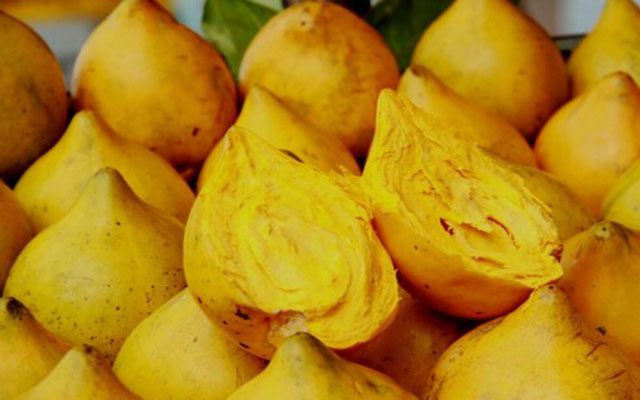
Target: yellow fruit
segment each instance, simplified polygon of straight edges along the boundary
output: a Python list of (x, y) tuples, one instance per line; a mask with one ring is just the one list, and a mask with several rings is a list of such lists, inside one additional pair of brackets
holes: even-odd
[(230, 339), (226, 337), (221, 329), (212, 324), (196, 303), (188, 289), (184, 290), (140, 323), (127, 338), (114, 363), (114, 372), (124, 385), (142, 398), (159, 400), (166, 399), (197, 400), (201, 399), (224, 400), (241, 385), (259, 373), (264, 367), (263, 361), (250, 355), (235, 345)]
[(180, 170), (198, 167), (236, 117), (236, 91), (230, 72), (215, 49), (196, 34), (175, 21), (168, 12), (152, 0), (124, 0), (94, 31), (82, 47), (74, 68), (72, 91), (76, 108), (95, 110), (119, 134), (143, 144), (165, 158)]
[(565, 250), (562, 259), (565, 274), (559, 284), (566, 292), (576, 311), (584, 317), (585, 321), (605, 334), (607, 342), (617, 345), (629, 355), (636, 363), (640, 364), (640, 342), (637, 337), (640, 330), (640, 266), (640, 232), (633, 231), (611, 222), (602, 222), (594, 226), (589, 230), (573, 237), (565, 243)]
[(0, 178), (15, 178), (41, 154), (54, 144), (64, 129), (67, 118), (67, 108), (68, 104), (62, 70), (45, 42), (30, 28), (21, 22), (0, 11), (0, 94), (0, 169)]
[(459, 133), (478, 145), (511, 162), (532, 166), (536, 166), (536, 160), (532, 149), (519, 132), (497, 114), (483, 108), (455, 93), (445, 85), (431, 72), (426, 68), (415, 65), (406, 70), (401, 79), (398, 88), (398, 93), (404, 95), (419, 107), (426, 110), (435, 117), (440, 117), (452, 126)]
[(576, 96), (591, 88), (604, 77), (616, 71), (626, 72), (638, 82), (640, 82), (640, 53), (638, 49), (640, 45), (640, 8), (631, 0), (607, 0), (599, 21), (591, 33), (587, 35), (574, 51), (568, 63), (573, 95)]
[(550, 174), (538, 169), (525, 166), (503, 163), (503, 165), (517, 174), (522, 178), (527, 189), (547, 205), (550, 210), (558, 232), (558, 240), (562, 242), (578, 233), (588, 229), (595, 221), (587, 208), (583, 205), (581, 201), (567, 186), (560, 182)]
[(625, 172), (621, 174), (609, 191), (606, 197), (602, 207), (604, 219), (610, 221), (614, 221), (636, 230), (640, 230), (640, 160), (635, 160)]
[[(348, 172), (360, 175), (360, 169), (350, 152), (340, 140), (332, 136), (325, 135), (311, 127), (293, 114), (289, 109), (272, 95), (268, 90), (256, 85), (249, 92), (237, 121), (236, 125), (250, 131), (278, 149), (289, 151), (301, 160), (322, 170), (343, 173)], [(221, 151), (214, 150), (203, 166), (198, 179), (198, 192), (202, 188)]]
[(253, 85), (261, 85), (281, 100), (299, 117), (325, 134), (338, 136), (357, 156), (366, 154), (374, 128), (376, 100), (381, 89), (396, 87), (399, 77), (398, 67), (392, 53), (380, 35), (364, 21), (342, 7), (328, 2), (305, 2), (289, 7), (272, 18), (258, 33), (247, 48), (239, 70), (239, 86), (242, 96), (246, 96)]
[(81, 347), (70, 350), (48, 376), (37, 385), (23, 395), (14, 400), (51, 400), (55, 399), (92, 400), (134, 400), (138, 398), (126, 390), (113, 374), (109, 367), (94, 350), (89, 347)]
[(75, 116), (66, 132), (57, 145), (31, 166), (20, 179), (15, 189), (15, 194), (24, 208), (35, 230), (39, 231), (62, 218), (79, 196), (90, 177), (103, 167), (111, 167), (117, 169), (125, 178), (137, 195), (147, 202), (185, 222), (188, 216), (194, 197), (189, 187), (175, 170), (165, 161), (142, 146), (122, 138), (113, 133), (107, 125), (91, 112), (83, 111)]
[(0, 179), (0, 293), (10, 269), (15, 259), (23, 248), (33, 236), (33, 232), (28, 220), (27, 216), (18, 202), (10, 188), (8, 187)]
[(287, 337), (299, 332), (309, 332), (333, 349), (345, 349), (370, 340), (391, 322), (397, 307), (398, 288), (392, 262), (373, 230), (368, 202), (354, 177), (325, 174), (272, 147), (259, 137), (237, 127), (231, 129), (222, 141), (221, 155), (207, 182), (197, 198), (186, 228), (184, 246), (186, 275), (189, 286), (213, 321), (228, 331), (237, 343), (248, 351), (261, 357), (270, 358), (276, 347)]
[(544, 30), (507, 0), (456, 0), (443, 14), (430, 25), (420, 40), (414, 52), (412, 63), (427, 67), (445, 84), (464, 97), (501, 115), (528, 138), (537, 133), (549, 116), (566, 100), (568, 93), (568, 80), (564, 62), (555, 44)]
[(381, 94), (378, 109), (377, 129), (363, 176), (374, 200), (377, 231), (403, 277), (413, 293), (437, 309), (460, 317), (483, 319), (504, 314), (525, 300), (531, 290), (560, 277), (561, 269), (557, 261), (560, 249), (555, 225), (549, 208), (527, 188), (522, 178), (477, 147), (457, 136), (455, 130), (416, 107), (407, 99), (389, 90)]
[(430, 379), (430, 389), (423, 398), (427, 400), (489, 399), (494, 400), (539, 400), (543, 399), (566, 400), (623, 400), (640, 398), (640, 370), (629, 360), (606, 343), (607, 338), (584, 324), (580, 318), (570, 306), (565, 294), (558, 287), (546, 286), (534, 291), (528, 301), (515, 311), (505, 317), (485, 324), (472, 331), (451, 346), (439, 360)]
[(0, 399), (11, 399), (26, 391), (43, 379), (55, 366), (65, 353), (64, 347), (41, 328), (34, 320), (26, 308), (16, 300), (11, 298), (0, 298)]
[(127, 336), (139, 322), (185, 287), (182, 269), (182, 224), (136, 197), (119, 173), (113, 169), (105, 168), (94, 175), (80, 198), (62, 219), (36, 236), (25, 248), (16, 261), (7, 280), (4, 294), (19, 299), (46, 329), (62, 339), (75, 345), (90, 344), (110, 359), (115, 355)]
[(275, 399), (336, 400), (379, 399), (416, 400), (416, 397), (402, 389), (389, 378), (378, 372), (357, 364), (340, 359), (315, 338), (305, 333), (298, 333), (285, 341), (278, 350), (269, 365), (263, 372), (236, 391), (228, 400), (271, 400)]
[(558, 111), (546, 124), (535, 144), (535, 151), (542, 168), (554, 175), (578, 195), (594, 216), (599, 216), (603, 199), (618, 177), (640, 154), (640, 90), (628, 75), (618, 72), (608, 76), (591, 89), (570, 102)]
[(381, 372), (395, 380), (402, 387), (417, 395), (421, 395), (427, 387), (427, 378), (432, 368), (441, 355), (460, 335), (460, 330), (458, 325), (455, 321), (437, 313), (420, 304), (407, 293), (402, 291), (397, 315), (392, 324), (376, 338), (352, 351), (343, 354), (350, 360)]

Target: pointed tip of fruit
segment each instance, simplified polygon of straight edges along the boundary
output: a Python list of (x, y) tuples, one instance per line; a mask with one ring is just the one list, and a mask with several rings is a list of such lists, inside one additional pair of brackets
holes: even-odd
[(314, 358), (318, 357), (324, 359), (333, 358), (332, 354), (328, 348), (318, 339), (310, 334), (302, 332), (299, 332), (286, 339), (280, 346), (277, 353), (282, 357), (289, 359), (301, 360), (303, 363), (310, 358)]

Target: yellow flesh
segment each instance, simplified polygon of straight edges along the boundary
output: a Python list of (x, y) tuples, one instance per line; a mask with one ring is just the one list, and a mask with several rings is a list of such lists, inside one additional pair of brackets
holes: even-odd
[[(187, 279), (192, 290), (201, 298), (216, 322), (225, 321), (240, 339), (251, 336), (248, 350), (265, 358), (284, 337), (301, 330), (311, 332), (330, 347), (346, 348), (369, 339), (390, 322), (397, 304), (397, 285), (391, 261), (374, 233), (366, 200), (352, 178), (326, 175), (271, 147), (260, 138), (234, 127), (221, 144), (224, 148), (208, 182), (199, 195), (189, 221), (185, 242), (185, 262)], [(238, 318), (235, 306), (256, 312), (252, 318)]]
[(381, 95), (377, 133), (365, 170), (364, 176), (373, 186), (383, 212), (385, 207), (400, 214), (416, 232), (429, 232), (429, 240), (436, 249), (447, 254), (460, 256), (466, 266), (487, 276), (516, 281), (528, 287), (534, 288), (560, 276), (560, 270), (552, 255), (556, 249), (557, 234), (548, 208), (525, 187), (522, 178), (499, 165), (473, 145), (461, 140), (450, 127), (431, 118), (401, 97), (387, 91)]

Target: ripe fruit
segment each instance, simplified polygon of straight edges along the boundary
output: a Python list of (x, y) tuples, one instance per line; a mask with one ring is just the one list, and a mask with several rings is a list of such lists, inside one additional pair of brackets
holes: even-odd
[(48, 334), (33, 318), (27, 309), (19, 302), (12, 298), (0, 298), (0, 353), (2, 357), (0, 364), (0, 399), (12, 399), (31, 388), (41, 380), (54, 368), (65, 352), (65, 347)]
[(89, 344), (109, 358), (113, 358), (132, 329), (142, 320), (185, 286), (182, 270), (182, 224), (136, 197), (118, 172), (108, 167), (95, 174), (81, 196), (70, 211), (58, 222), (40, 233), (27, 245), (14, 264), (5, 287), (5, 295), (15, 297), (28, 307), (38, 321), (50, 332), (74, 345)]
[(507, 0), (456, 0), (444, 13), (429, 26), (415, 49), (412, 62), (429, 68), (442, 82), (459, 94), (501, 115), (523, 134), (528, 137), (535, 135), (550, 115), (566, 100), (568, 93), (568, 78), (560, 52), (546, 32), (532, 20)]
[(617, 179), (605, 198), (602, 208), (604, 220), (617, 222), (635, 230), (640, 230), (640, 160), (635, 160)]
[(398, 93), (404, 95), (416, 105), (425, 110), (435, 117), (441, 118), (449, 124), (462, 136), (497, 155), (511, 162), (532, 166), (536, 166), (536, 160), (533, 151), (521, 134), (499, 115), (483, 108), (457, 94), (446, 86), (431, 72), (426, 68), (415, 65), (406, 70), (401, 79), (398, 88)]
[(637, 317), (640, 312), (640, 233), (611, 222), (603, 222), (595, 225), (587, 231), (575, 236), (566, 242), (562, 262), (565, 274), (559, 284), (566, 292), (577, 312), (584, 317), (585, 321), (605, 334), (607, 342), (617, 345), (640, 365), (640, 343), (637, 336), (640, 331), (640, 321)]
[(106, 362), (92, 348), (84, 346), (72, 349), (68, 352), (46, 378), (26, 393), (16, 398), (16, 400), (42, 400), (63, 399), (86, 400), (137, 400), (136, 396), (127, 391), (115, 377)]
[(268, 366), (263, 372), (236, 391), (228, 400), (313, 399), (341, 400), (374, 399), (415, 400), (416, 397), (402, 389), (389, 378), (374, 370), (341, 359), (324, 346), (319, 340), (305, 333), (298, 333), (282, 343)]
[(347, 359), (381, 372), (393, 379), (402, 387), (417, 395), (421, 395), (427, 387), (428, 381), (425, 377), (429, 376), (431, 369), (442, 354), (460, 335), (459, 327), (456, 321), (438, 313), (419, 303), (406, 292), (401, 291), (398, 313), (392, 324), (373, 340), (343, 354)]
[(15, 193), (26, 212), (35, 230), (40, 231), (63, 217), (80, 195), (89, 180), (96, 172), (105, 167), (112, 167), (120, 172), (137, 195), (146, 202), (168, 213), (185, 223), (195, 196), (179, 175), (166, 161), (142, 146), (118, 136), (96, 115), (88, 110), (76, 114), (61, 140), (47, 153), (35, 162), (23, 175), (16, 186)]
[(236, 91), (230, 72), (215, 49), (192, 31), (176, 22), (168, 12), (153, 0), (124, 0), (93, 32), (81, 49), (74, 70), (72, 92), (76, 109), (93, 109), (119, 134), (142, 144), (161, 155), (179, 170), (196, 168), (205, 158), (215, 143), (232, 123), (236, 116)]
[(282, 341), (297, 332), (309, 332), (333, 349), (346, 349), (370, 340), (391, 323), (397, 307), (398, 287), (392, 263), (374, 231), (368, 201), (362, 192), (355, 177), (326, 174), (272, 147), (262, 139), (236, 126), (230, 130), (221, 143), (221, 153), (207, 183), (196, 199), (186, 228), (184, 245), (186, 277), (189, 287), (213, 322), (224, 328), (241, 347), (260, 357), (269, 358)]
[(593, 30), (587, 35), (573, 52), (568, 64), (573, 95), (576, 96), (591, 88), (607, 75), (619, 71), (629, 74), (636, 82), (640, 82), (640, 24), (640, 8), (631, 0), (607, 0), (606, 4), (599, 21)]
[(0, 94), (0, 179), (16, 178), (34, 160), (50, 147), (63, 132), (67, 118), (67, 108), (68, 104), (62, 70), (45, 42), (30, 28), (21, 22), (0, 11)]
[[(360, 168), (346, 146), (336, 137), (325, 135), (311, 127), (292, 113), (286, 106), (271, 94), (268, 90), (256, 85), (249, 91), (241, 112), (235, 125), (250, 131), (264, 140), (274, 147), (291, 153), (305, 162), (327, 172), (332, 171), (340, 173), (348, 172), (359, 175)], [(214, 149), (203, 166), (198, 179), (198, 192), (202, 188), (221, 151)]]
[(560, 182), (552, 175), (538, 169), (525, 166), (503, 163), (503, 166), (511, 170), (522, 178), (525, 186), (535, 196), (545, 203), (551, 212), (551, 216), (555, 223), (557, 229), (559, 242), (563, 242), (574, 235), (587, 229), (595, 222), (588, 209), (583, 205), (581, 201), (567, 186)]
[(603, 199), (618, 177), (640, 154), (640, 89), (629, 76), (621, 72), (617, 72), (608, 76), (591, 89), (565, 105), (546, 124), (536, 142), (535, 151), (542, 168), (551, 173), (578, 195), (594, 216), (599, 216)]
[(10, 269), (15, 259), (23, 248), (33, 236), (33, 232), (28, 220), (27, 216), (9, 187), (7, 187), (0, 179), (0, 292), (3, 286)]
[(380, 35), (363, 20), (340, 6), (325, 1), (313, 2), (309, 1), (291, 6), (273, 17), (256, 35), (247, 49), (239, 69), (239, 87), (243, 98), (254, 85), (259, 85), (269, 90), (300, 118), (325, 134), (338, 136), (357, 156), (366, 154), (374, 129), (376, 100), (381, 89), (396, 87), (399, 77), (398, 67), (393, 55)]
[(547, 206), (529, 190), (519, 176), (474, 145), (460, 138), (450, 126), (430, 117), (407, 99), (389, 90), (381, 94), (378, 110), (377, 130), (363, 174), (374, 203), (375, 224), (377, 231), (403, 277), (414, 294), (437, 309), (460, 317), (484, 319), (508, 313), (527, 297), (531, 290), (561, 277), (561, 269), (557, 261), (560, 250), (555, 223)]
[(606, 337), (586, 325), (571, 307), (566, 296), (558, 287), (544, 286), (534, 291), (528, 300), (514, 312), (504, 317), (484, 324), (469, 333), (451, 346), (439, 360), (430, 379), (430, 388), (423, 398), (427, 400), (459, 400), (464, 399), (523, 400), (546, 399), (571, 400), (575, 399), (594, 400), (619, 400), (640, 398), (640, 370), (629, 360), (606, 343)]
[(196, 303), (188, 289), (185, 289), (144, 320), (133, 330), (124, 343), (115, 361), (113, 369), (118, 378), (133, 392), (146, 399), (165, 400), (173, 399), (190, 400), (208, 399), (215, 400), (225, 400), (241, 385), (259, 373), (264, 367), (263, 361), (251, 355), (240, 348), (226, 336), (224, 332), (210, 321)]

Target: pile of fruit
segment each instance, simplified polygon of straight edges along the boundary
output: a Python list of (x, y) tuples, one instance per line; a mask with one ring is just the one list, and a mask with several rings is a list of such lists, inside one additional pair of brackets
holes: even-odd
[(231, 399), (414, 399), (437, 400), (640, 399), (640, 103), (640, 9), (630, 0), (608, 0), (598, 24), (566, 63), (549, 35), (508, 0), (457, 0), (424, 32), (402, 77), (394, 55), (377, 31), (356, 15), (332, 2), (303, 1), (284, 9), (263, 26), (247, 48), (235, 79), (221, 55), (209, 43), (183, 26), (153, 0), (124, 0), (94, 31), (78, 55), (68, 100), (60, 68), (44, 42), (22, 22), (0, 11), (0, 177), (0, 245), (0, 399)]

